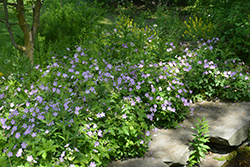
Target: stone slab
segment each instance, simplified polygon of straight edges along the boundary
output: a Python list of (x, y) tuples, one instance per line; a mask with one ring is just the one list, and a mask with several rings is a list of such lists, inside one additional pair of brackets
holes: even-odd
[(205, 159), (201, 158), (201, 160), (200, 167), (220, 167), (227, 162), (225, 161), (227, 160), (223, 161), (219, 161), (212, 158), (214, 157), (219, 158), (223, 156), (227, 156), (229, 154), (219, 154), (210, 152), (210, 153), (205, 155)]
[(222, 145), (237, 146), (239, 145), (248, 138), (248, 130), (250, 127), (250, 102), (233, 103), (231, 102), (222, 102), (219, 101), (215, 102), (204, 102), (196, 103), (192, 106), (194, 109), (193, 113), (182, 123), (183, 126), (190, 127), (194, 127), (197, 122), (198, 124), (197, 118), (203, 119), (203, 116), (210, 126), (209, 129), (210, 132), (208, 133), (211, 137), (210, 142), (217, 143)]
[[(189, 143), (194, 139), (191, 134), (197, 132), (190, 127), (195, 127), (195, 124), (198, 123), (197, 118), (201, 119), (205, 116), (205, 121), (208, 121), (209, 128), (210, 142), (216, 143), (221, 146), (237, 146), (247, 139), (250, 119), (250, 102), (245, 102), (237, 103), (217, 101), (215, 102), (202, 102), (196, 103), (191, 105), (194, 109), (187, 118), (186, 120), (179, 124), (182, 127), (178, 129), (165, 129), (151, 130), (151, 135), (152, 139), (151, 144), (148, 151), (143, 158), (133, 158), (123, 161), (113, 161), (107, 165), (110, 167), (145, 167), (149, 166), (152, 167), (185, 166), (188, 160), (189, 156), (191, 152)], [(201, 159), (200, 167), (222, 167), (220, 166), (226, 162), (223, 161), (217, 161), (211, 157), (219, 157), (226, 154), (218, 154), (209, 152), (211, 153), (205, 156), (205, 159)]]
[(145, 157), (143, 158), (132, 158), (127, 160), (121, 161), (114, 161), (108, 164), (108, 167), (169, 167), (168, 165), (163, 162), (159, 159), (155, 159), (152, 157)]

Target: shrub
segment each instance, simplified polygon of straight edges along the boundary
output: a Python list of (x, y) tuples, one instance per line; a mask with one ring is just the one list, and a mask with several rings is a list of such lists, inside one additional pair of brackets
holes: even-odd
[[(105, 11), (96, 4), (91, 4), (92, 6), (85, 2), (82, 2), (78, 5), (70, 3), (64, 4), (66, 5), (61, 6), (59, 2), (58, 2), (57, 6), (50, 6), (41, 17), (40, 22), (40, 27), (38, 32), (40, 37), (38, 40), (39, 44), (34, 48), (39, 52), (46, 51), (53, 48), (51, 51), (61, 55), (65, 55), (62, 53), (60, 53), (62, 46), (66, 48), (68, 47), (72, 49), (72, 47), (79, 43), (80, 41), (84, 40), (87, 35), (97, 23), (98, 20), (103, 16)], [(38, 58), (44, 59), (43, 54)], [(60, 46), (59, 50), (55, 46)], [(38, 47), (43, 45), (43, 48)], [(97, 7), (92, 7), (95, 5)]]
[(188, 21), (184, 21), (185, 25), (186, 25), (186, 29), (182, 35), (184, 37), (186, 37), (195, 41), (196, 41), (202, 38), (202, 39), (206, 40), (211, 39), (217, 36), (216, 31), (217, 31), (215, 25), (207, 20), (202, 19), (201, 16), (199, 19), (195, 14), (193, 17), (189, 17), (189, 19)]
[(222, 60), (217, 59), (216, 53), (218, 50), (212, 46), (212, 42), (216, 42), (219, 40), (218, 38), (211, 41), (201, 43), (199, 49), (192, 52), (188, 52), (189, 56), (193, 56), (192, 61), (192, 67), (190, 73), (186, 73), (187, 85), (194, 93), (192, 97), (193, 101), (206, 99), (210, 100), (214, 98), (227, 99), (235, 101), (249, 100), (250, 96), (248, 92), (250, 87), (249, 82), (249, 73), (244, 71), (250, 67), (245, 66), (243, 61), (242, 63), (239, 59), (227, 59), (223, 62)]
[[(235, 1), (232, 5), (230, 9), (226, 10), (220, 9), (218, 9), (217, 14), (218, 12), (217, 17), (218, 25), (220, 32), (220, 38), (223, 42), (221, 48), (225, 48), (225, 45), (232, 49), (230, 50), (236, 54), (234, 55), (238, 57), (243, 61), (249, 63), (250, 61), (249, 57), (250, 49), (249, 51), (250, 41), (250, 36), (249, 38), (250, 32), (249, 28), (250, 20), (250, 14), (249, 10), (248, 10), (250, 6), (249, 3), (247, 3)], [(229, 57), (232, 58), (234, 57)]]
[[(1, 104), (1, 122), (3, 133), (2, 140), (8, 141), (1, 147), (5, 150), (2, 154), (2, 163), (6, 166), (10, 163), (15, 166), (22, 165), (33, 165), (38, 164), (41, 166), (70, 166), (70, 164), (85, 166), (92, 163), (103, 166), (112, 159), (133, 156), (142, 156), (148, 147), (148, 143), (150, 138), (148, 133), (146, 133), (149, 128), (145, 122), (147, 118), (146, 113), (137, 106), (133, 106), (118, 97), (119, 93), (113, 92), (107, 80), (111, 77), (106, 75), (105, 71), (98, 74), (97, 65), (94, 60), (89, 60), (89, 57), (75, 56), (75, 60), (68, 61), (75, 61), (76, 70), (73, 74), (74, 67), (65, 67), (59, 66), (56, 62), (44, 72), (40, 80), (28, 87), (15, 81), (3, 82), (0, 90)], [(87, 66), (83, 69), (78, 64), (79, 59), (79, 63), (86, 61)], [(89, 66), (93, 66), (94, 63), (97, 68), (92, 68), (91, 73), (88, 73)], [(100, 62), (99, 67), (105, 66)], [(81, 79), (81, 83), (77, 83), (78, 79)], [(99, 77), (104, 76), (103, 80)], [(98, 76), (101, 80), (97, 81)], [(74, 84), (68, 84), (74, 81)]]

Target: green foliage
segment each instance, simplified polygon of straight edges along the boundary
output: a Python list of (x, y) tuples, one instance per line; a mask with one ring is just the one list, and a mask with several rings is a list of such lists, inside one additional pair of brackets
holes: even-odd
[[(96, 25), (98, 20), (103, 16), (104, 10), (100, 8), (97, 11), (97, 3), (95, 7), (89, 5), (89, 4), (82, 2), (78, 5), (70, 3), (66, 4), (62, 6), (58, 1), (57, 5), (46, 9), (46, 11), (41, 17), (40, 21), (40, 25), (41, 25), (39, 29), (40, 39), (37, 39), (44, 44), (42, 49), (47, 50), (51, 45), (58, 46), (71, 47), (77, 44), (86, 37), (90, 30)], [(37, 51), (40, 51), (40, 47), (35, 47)], [(54, 52), (58, 52), (59, 49), (55, 49)], [(38, 57), (41, 58), (43, 57)]]
[(205, 45), (202, 44), (195, 54), (193, 55), (194, 59), (193, 58), (191, 73), (187, 73), (186, 77), (187, 79), (187, 84), (190, 89), (194, 92), (193, 96), (191, 97), (194, 101), (207, 99), (210, 100), (215, 98), (226, 99), (236, 101), (249, 100), (250, 97), (248, 92), (250, 87), (249, 82), (249, 73), (245, 74), (244, 73), (245, 68), (248, 68), (244, 64), (244, 62), (240, 62), (240, 59), (226, 59), (220, 58), (221, 60), (217, 58), (222, 55), (223, 51), (217, 48), (213, 49), (212, 44), (208, 46), (204, 43)]
[(192, 147), (193, 145), (194, 151), (191, 152), (189, 160), (189, 164), (187, 164), (191, 167), (197, 163), (200, 163), (200, 158), (205, 158), (205, 153), (209, 152), (206, 150), (211, 148), (210, 147), (204, 144), (210, 141), (209, 140), (208, 136), (210, 135), (204, 135), (210, 131), (208, 131), (209, 125), (208, 127), (207, 120), (205, 123), (205, 117), (201, 120), (198, 118), (199, 123), (194, 125), (196, 125), (196, 128), (192, 128), (197, 131), (198, 134), (192, 134), (195, 138), (192, 140), (195, 142), (191, 143)]
[(230, 155), (220, 157), (220, 158), (213, 157), (213, 159), (215, 159), (221, 161), (225, 161), (225, 159), (228, 163), (229, 162), (234, 158), (237, 156), (237, 151), (233, 150), (235, 151), (233, 151), (230, 153), (228, 154)]
[(182, 18), (180, 14), (180, 10), (177, 8), (174, 10), (166, 10), (163, 8), (158, 8), (154, 15), (152, 16), (156, 17), (155, 22), (155, 24), (157, 24), (160, 30), (159, 29), (160, 33), (159, 36), (164, 40), (173, 42), (174, 41), (178, 41), (181, 39), (181, 35), (185, 28)]
[(218, 45), (218, 47), (224, 50), (230, 49), (230, 52), (235, 54), (231, 54), (226, 58), (239, 58), (246, 63), (250, 63), (249, 56), (249, 50), (250, 38), (249, 36), (250, 32), (249, 28), (250, 19), (249, 17), (250, 13), (248, 9), (250, 8), (248, 1), (243, 0), (237, 1), (233, 1), (216, 0), (212, 1), (207, 4), (202, 4), (196, 7), (193, 11), (200, 17), (207, 17), (212, 23), (216, 28), (216, 33), (214, 37), (218, 37), (221, 41)]
[(215, 37), (217, 37), (217, 29), (213, 23), (207, 19), (203, 19), (200, 17), (199, 19), (195, 14), (193, 17), (189, 17), (189, 19), (188, 21), (184, 21), (185, 25), (186, 25), (186, 29), (182, 35), (182, 36), (190, 39), (190, 38), (195, 41), (202, 39), (206, 40), (211, 39)]
[(249, 3), (246, 3), (235, 1), (229, 10), (224, 10), (220, 8), (218, 10), (217, 21), (219, 21), (218, 28), (219, 26), (221, 37), (220, 35), (220, 39), (224, 42), (223, 43), (222, 45), (226, 45), (232, 49), (230, 50), (236, 54), (239, 58), (245, 62), (250, 62), (249, 56), (250, 52), (249, 48), (250, 44), (250, 36), (249, 38), (250, 32), (249, 26), (250, 24), (250, 13), (248, 9), (250, 8), (250, 7)]
[[(38, 76), (37, 74), (33, 72), (34, 67), (30, 64), (29, 59), (24, 55), (18, 51), (14, 51), (17, 53), (11, 54), (7, 54), (7, 53), (0, 57), (0, 70), (3, 75), (1, 76), (4, 77), (6, 81), (9, 80), (14, 80), (21, 83), (25, 83), (28, 84), (28, 83), (36, 81)], [(23, 75), (26, 75), (29, 74), (30, 78), (27, 79), (29, 80), (22, 80)]]
[[(94, 81), (99, 75), (94, 67), (91, 72), (94, 77), (87, 81), (83, 80), (87, 77), (83, 75), (74, 76), (77, 78), (66, 78), (61, 75), (52, 75), (58, 73), (70, 75), (70, 67), (67, 68), (60, 66), (54, 61), (53, 66), (43, 73), (43, 77), (40, 78), (40, 82), (34, 83), (30, 87), (11, 80), (8, 82), (3, 82), (0, 91), (4, 96), (1, 100), (1, 106), (4, 101), (9, 105), (1, 109), (2, 115), (2, 119), (7, 119), (10, 114), (8, 111), (13, 109), (20, 113), (13, 118), (18, 126), (17, 132), (21, 134), (28, 133), (19, 137), (7, 137), (8, 142), (4, 146), (6, 153), (1, 156), (5, 158), (10, 151), (16, 154), (19, 150), (15, 149), (14, 143), (19, 147), (24, 142), (28, 145), (22, 155), (25, 159), (20, 159), (17, 157), (11, 157), (11, 162), (14, 166), (25, 164), (27, 156), (32, 156), (37, 163), (44, 166), (53, 165), (58, 166), (56, 163), (60, 161), (60, 166), (68, 166), (73, 163), (78, 165), (85, 166), (94, 160), (99, 165), (105, 165), (111, 157), (119, 159), (126, 157), (142, 156), (148, 147), (148, 143), (150, 139), (149, 135), (145, 135), (143, 131), (149, 131), (149, 126), (145, 123), (146, 115), (145, 111), (136, 106), (132, 106), (128, 103), (123, 101), (118, 92), (112, 90), (111, 82), (99, 81), (97, 86)], [(81, 66), (79, 64), (75, 70), (82, 73), (87, 71), (97, 62), (86, 56), (82, 57), (79, 52), (79, 63), (85, 62), (89, 65)], [(46, 110), (46, 102), (43, 106), (42, 101), (55, 103), (54, 109)], [(6, 136), (12, 136), (12, 128), (3, 130)], [(33, 110), (39, 111), (44, 111), (43, 114), (34, 116)], [(29, 133), (22, 126), (27, 123), (31, 130)], [(11, 119), (7, 121), (2, 121), (2, 125), (6, 124), (12, 126)], [(103, 62), (98, 62), (98, 67), (104, 69), (105, 65)], [(86, 93), (89, 88), (96, 90), (93, 94)], [(74, 94), (66, 93), (66, 91), (74, 88)], [(68, 84), (73, 82), (77, 83), (77, 79), (83, 82), (74, 85)], [(99, 113), (104, 113), (104, 118), (97, 117)], [(28, 124), (29, 121), (35, 122), (34, 127)], [(56, 90), (48, 90), (47, 87), (52, 87)], [(69, 99), (74, 100), (74, 103), (70, 103)], [(34, 103), (28, 99), (35, 99)], [(64, 157), (64, 162), (59, 159)], [(74, 96), (78, 94), (80, 99)], [(17, 104), (14, 108), (12, 105)], [(94, 145), (98, 142), (98, 146)], [(36, 90), (39, 96), (36, 95)], [(17, 90), (19, 87), (21, 91)]]
[[(233, 58), (234, 54), (229, 46), (221, 46), (225, 41), (211, 36), (209, 40), (192, 41), (188, 49), (180, 40), (185, 27), (178, 8), (167, 13), (164, 8), (159, 8), (155, 14), (156, 18), (154, 23), (150, 25), (145, 25), (145, 19), (150, 16), (151, 12), (147, 12), (138, 18), (129, 17), (131, 11), (120, 13), (114, 26), (99, 26), (93, 16), (99, 15), (96, 9), (85, 4), (67, 4), (63, 1), (54, 0), (50, 9), (47, 7), (42, 15), (44, 24), (36, 38), (35, 55), (35, 67), (22, 66), (26, 62), (20, 55), (10, 58), (6, 55), (0, 58), (2, 63), (0, 67), (0, 104), (1, 118), (0, 148), (5, 151), (0, 155), (0, 162), (6, 166), (57, 166), (89, 166), (94, 163), (98, 166), (106, 166), (107, 162), (128, 157), (143, 156), (149, 146), (151, 138), (149, 130), (155, 126), (169, 128), (175, 128), (179, 122), (183, 121), (189, 111), (190, 98), (194, 101), (217, 97), (237, 101), (250, 100), (249, 69), (239, 58)], [(198, 132), (192, 144), (195, 150), (190, 158), (190, 165), (198, 162), (208, 147), (204, 145), (207, 141), (207, 125), (203, 118), (195, 128)], [(197, 20), (195, 25), (199, 27), (196, 32), (200, 37), (208, 32), (208, 28), (203, 32), (199, 26), (204, 19), (199, 20), (200, 15), (196, 12)], [(212, 13), (207, 23), (212, 20), (211, 25), (218, 25), (214, 18), (216, 14)], [(22, 149), (22, 155), (17, 157), (23, 142), (28, 146)], [(207, 16), (212, 8), (206, 8)], [(31, 129), (30, 133), (26, 132), (28, 126)], [(32, 156), (34, 160), (27, 161)]]

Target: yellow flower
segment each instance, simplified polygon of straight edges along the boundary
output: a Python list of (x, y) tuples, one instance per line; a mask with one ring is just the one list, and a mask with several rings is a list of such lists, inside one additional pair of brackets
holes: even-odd
[(2, 76), (4, 74), (0, 72), (0, 76)]

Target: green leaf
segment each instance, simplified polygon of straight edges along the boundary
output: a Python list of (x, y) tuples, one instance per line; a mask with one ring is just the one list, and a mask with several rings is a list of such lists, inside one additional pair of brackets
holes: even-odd
[(0, 159), (0, 164), (3, 166), (7, 166), (7, 156), (1, 156)]
[(124, 133), (129, 136), (129, 131), (127, 127), (125, 126), (122, 127)]
[(200, 152), (200, 158), (201, 156), (204, 160), (205, 159), (205, 155), (204, 152)]
[(110, 157), (108, 153), (103, 153), (103, 155), (109, 159), (110, 159)]
[(46, 159), (47, 154), (45, 150), (40, 150), (42, 151), (37, 152), (37, 155), (42, 155), (43, 159), (47, 160)]
[(42, 155), (43, 159), (46, 160), (47, 154), (47, 152), (45, 150)]
[(205, 149), (210, 149), (210, 147), (206, 145), (201, 144), (204, 146), (201, 146)]
[(97, 162), (100, 162), (100, 159), (99, 158), (95, 153), (92, 158)]
[(81, 165), (86, 164), (88, 164), (90, 160), (89, 155), (87, 154), (85, 155), (81, 153), (80, 153), (76, 155), (76, 160), (75, 158), (74, 163), (81, 163)]

